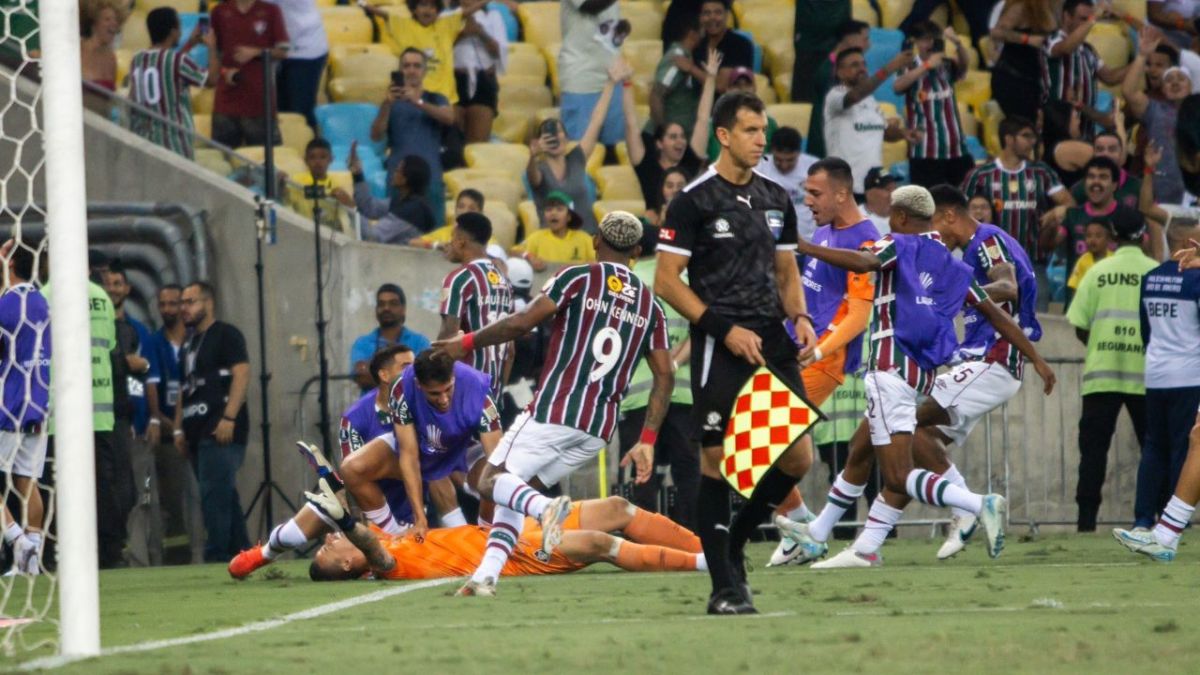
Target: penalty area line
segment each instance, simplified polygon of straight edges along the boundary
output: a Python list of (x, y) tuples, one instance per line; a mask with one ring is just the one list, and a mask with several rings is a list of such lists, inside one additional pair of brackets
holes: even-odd
[(54, 668), (89, 659), (124, 654), (138, 653), (230, 638), (274, 629), (298, 621), (316, 618), (407, 593), (445, 585), (460, 580), (456, 578), (443, 578), (388, 588), (295, 612), (275, 618), (253, 622), (239, 626), (191, 636), (156, 640), (117, 646), (102, 649), (98, 655), (83, 656), (69, 655), (58, 655), (31, 660), (21, 664), (18, 669), (27, 671)]

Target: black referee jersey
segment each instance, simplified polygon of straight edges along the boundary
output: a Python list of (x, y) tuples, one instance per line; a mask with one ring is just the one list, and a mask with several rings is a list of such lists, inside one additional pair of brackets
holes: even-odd
[(719, 315), (743, 327), (758, 331), (773, 325), (778, 326), (786, 318), (775, 274), (775, 255), (777, 251), (795, 251), (798, 240), (797, 220), (787, 189), (754, 171), (748, 184), (736, 185), (726, 180), (710, 167), (672, 200), (659, 235), (658, 250), (688, 256), (689, 284), (700, 300)]

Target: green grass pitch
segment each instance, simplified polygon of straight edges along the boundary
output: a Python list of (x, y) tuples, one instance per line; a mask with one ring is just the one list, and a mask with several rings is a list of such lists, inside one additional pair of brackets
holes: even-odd
[[(382, 600), (245, 635), (75, 663), (63, 669), (70, 673), (320, 673), (340, 675), (392, 672), (439, 673), (589, 672), (834, 673), (1196, 673), (1198, 558), (1185, 543), (1173, 565), (1158, 564), (1129, 554), (1104, 533), (1084, 536), (1053, 535), (1026, 540), (1013, 536), (1001, 559), (991, 562), (977, 542), (955, 560), (939, 564), (934, 558), (938, 542), (923, 540), (890, 541), (884, 550), (886, 566), (880, 569), (819, 571), (802, 568), (764, 569), (771, 545), (755, 544), (750, 551), (759, 617), (706, 617), (707, 574), (626, 574), (601, 565), (574, 575), (503, 580), (496, 600), (448, 598), (455, 583), (395, 595)], [(305, 561), (288, 561), (259, 571), (246, 582), (232, 582), (220, 566), (118, 570), (101, 574), (102, 640), (105, 647), (200, 635), (265, 620), (403, 585), (395, 582), (311, 583), (307, 578)], [(16, 666), (28, 656), (1, 665)]]

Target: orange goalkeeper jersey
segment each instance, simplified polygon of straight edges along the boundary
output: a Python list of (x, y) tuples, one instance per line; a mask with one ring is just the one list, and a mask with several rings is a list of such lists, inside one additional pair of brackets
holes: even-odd
[[(429, 530), (422, 544), (410, 536), (391, 536), (371, 526), (381, 544), (395, 559), (396, 567), (383, 577), (394, 580), (407, 579), (426, 579), (467, 576), (473, 573), (481, 561), (487, 544), (489, 528), (471, 525)], [(557, 550), (544, 562), (541, 558), (542, 533), (536, 521), (527, 518), (525, 527), (516, 547), (502, 570), (502, 576), (517, 576), (570, 573), (586, 566), (569, 560)], [(563, 524), (564, 530), (578, 529), (580, 509), (574, 509)]]

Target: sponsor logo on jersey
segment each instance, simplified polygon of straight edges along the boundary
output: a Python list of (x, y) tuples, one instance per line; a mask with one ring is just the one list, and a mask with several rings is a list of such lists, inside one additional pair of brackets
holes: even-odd
[(253, 29), (257, 35), (262, 35), (266, 33), (267, 27), (267, 22), (263, 20), (257, 20), (253, 22)]
[(441, 428), (433, 424), (426, 425), (426, 435), (427, 444), (431, 453), (436, 452), (445, 452), (446, 449), (443, 444)]
[(620, 278), (615, 275), (609, 275), (606, 280), (608, 289), (615, 294), (620, 294), (624, 288), (624, 284)]
[(782, 211), (778, 210), (769, 210), (765, 212), (765, 218), (768, 226), (774, 238), (778, 241), (782, 235), (782, 231), (784, 224), (784, 216)]
[(920, 272), (919, 279), (922, 287), (927, 289), (933, 284), (934, 280), (931, 274), (927, 272)]
[(751, 200), (752, 196), (742, 195), (736, 195), (735, 197), (737, 201), (746, 204), (747, 208), (752, 209)]
[(722, 429), (720, 424), (721, 420), (721, 414), (715, 411), (710, 411), (706, 417), (705, 423), (703, 426), (703, 430), (708, 431), (721, 431)]
[(489, 283), (493, 285), (499, 284), (501, 280), (500, 275), (494, 270), (488, 270), (486, 277)]
[(544, 563), (548, 563), (551, 556), (542, 549), (538, 548), (534, 553), (535, 557), (539, 562)]
[(718, 218), (713, 225), (715, 231), (714, 238), (731, 238), (734, 236), (730, 231), (730, 224), (725, 218)]
[(662, 241), (674, 241), (675, 237), (675, 231), (672, 229), (660, 228), (659, 233), (659, 239)]

